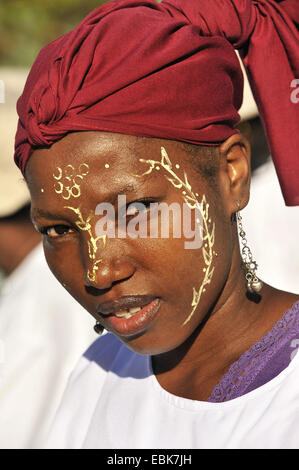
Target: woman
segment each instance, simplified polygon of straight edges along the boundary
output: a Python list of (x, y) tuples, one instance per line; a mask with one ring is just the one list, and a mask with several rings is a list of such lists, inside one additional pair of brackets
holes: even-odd
[[(239, 211), (249, 202), (250, 154), (248, 143), (235, 128), (242, 99), (242, 75), (236, 56), (227, 38), (242, 51), (260, 107), (287, 204), (298, 204), (298, 164), (295, 151), (294, 130), (298, 124), (296, 111), (289, 98), (289, 84), (298, 70), (297, 31), (291, 19), (293, 2), (213, 2), (172, 0), (159, 5), (151, 1), (120, 0), (106, 4), (93, 12), (73, 31), (53, 42), (39, 53), (18, 106), (20, 119), (16, 142), (16, 161), (24, 174), (32, 196), (32, 220), (42, 234), (47, 261), (56, 277), (96, 320), (97, 332), (104, 328), (109, 332), (93, 344), (81, 360), (70, 381), (48, 442), (49, 447), (86, 448), (293, 447), (298, 445), (297, 428), (299, 365), (292, 346), (299, 336), (299, 297), (262, 284), (256, 275), (256, 265), (247, 242)], [(178, 208), (170, 221), (170, 237), (162, 237), (162, 214), (153, 209), (155, 202)], [(191, 229), (176, 237), (175, 230), (185, 225), (182, 215), (186, 207), (190, 209)], [(194, 249), (186, 246), (191, 232), (201, 234), (201, 244)], [(115, 236), (101, 224), (104, 206), (109, 211), (105, 227), (120, 228)], [(159, 237), (153, 237), (150, 223), (161, 222)], [(265, 52), (271, 48), (277, 50), (277, 56), (270, 56), (265, 69)], [(269, 92), (269, 79), (275, 77), (274, 94)], [(238, 230), (242, 241), (241, 255), (238, 240)]]

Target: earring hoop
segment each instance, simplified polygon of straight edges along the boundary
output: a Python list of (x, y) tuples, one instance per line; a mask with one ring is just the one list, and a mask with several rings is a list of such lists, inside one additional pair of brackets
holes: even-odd
[[(263, 286), (263, 282), (256, 276), (256, 271), (258, 267), (257, 262), (253, 260), (252, 253), (247, 243), (246, 234), (243, 228), (242, 222), (242, 218), (239, 211), (236, 214), (237, 223), (242, 246), (241, 251), (241, 255), (244, 267), (246, 272), (245, 276), (247, 283), (247, 289), (249, 293), (254, 294), (258, 294), (261, 290)], [(236, 201), (239, 210), (240, 206), (239, 201)]]

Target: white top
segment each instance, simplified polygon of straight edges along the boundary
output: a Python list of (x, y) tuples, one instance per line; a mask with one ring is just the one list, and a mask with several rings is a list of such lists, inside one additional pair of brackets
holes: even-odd
[(0, 448), (37, 448), (43, 445), (51, 423), (61, 399), (70, 374), (81, 355), (97, 336), (93, 330), (94, 320), (65, 290), (54, 277), (46, 264), (41, 244), (33, 250), (19, 266), (5, 281), (0, 293)]
[(265, 385), (233, 400), (221, 403), (202, 402), (178, 397), (164, 390), (157, 381), (152, 371), (150, 357), (137, 354), (130, 350), (111, 334), (106, 334), (95, 342), (80, 360), (70, 379), (51, 431), (46, 448), (124, 448), (133, 449), (146, 448), (150, 449), (219, 448), (299, 448), (299, 354), (297, 354), (287, 368)]

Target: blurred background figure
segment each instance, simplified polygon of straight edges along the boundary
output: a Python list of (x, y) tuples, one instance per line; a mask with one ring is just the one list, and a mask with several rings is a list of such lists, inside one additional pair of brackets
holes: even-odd
[[(252, 177), (249, 203), (241, 212), (247, 239), (254, 258), (258, 264), (257, 276), (275, 288), (299, 294), (299, 255), (298, 244), (299, 222), (299, 207), (287, 207), (284, 202), (273, 162), (270, 155), (264, 131), (258, 115), (258, 111), (246, 79), (243, 104), (240, 112), (242, 120), (239, 126), (241, 131), (248, 139), (251, 145), (251, 157)], [(284, 240), (282, 246), (280, 240)]]
[(80, 356), (96, 337), (93, 327), (94, 321), (54, 278), (45, 261), (41, 243), (41, 236), (34, 228), (30, 219), (30, 201), (25, 181), (13, 162), (14, 137), (17, 121), (15, 107), (17, 98), (21, 93), (27, 74), (27, 70), (0, 68), (0, 78), (5, 86), (5, 102), (0, 104), (0, 268), (2, 272), (2, 280), (0, 284), (0, 448), (39, 448), (43, 443), (67, 382), (68, 377)]

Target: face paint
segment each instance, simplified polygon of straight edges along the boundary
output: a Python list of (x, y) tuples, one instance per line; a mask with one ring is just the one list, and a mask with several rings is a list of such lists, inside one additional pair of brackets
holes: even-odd
[(81, 192), (80, 183), (83, 179), (89, 172), (89, 166), (84, 163), (80, 164), (77, 175), (75, 172), (75, 168), (70, 164), (66, 166), (63, 171), (60, 167), (57, 167), (57, 175), (53, 174), (53, 176), (56, 181), (54, 185), (55, 192), (63, 197), (66, 201), (72, 197), (76, 198), (80, 196)]
[[(99, 239), (103, 239), (103, 249), (106, 245), (106, 234), (102, 236), (99, 236), (95, 238), (92, 234), (91, 226), (90, 222), (95, 215), (93, 211), (90, 211), (89, 215), (85, 221), (80, 208), (76, 208), (68, 206), (63, 207), (73, 211), (78, 216), (78, 220), (75, 223), (78, 228), (83, 231), (87, 231), (89, 235), (90, 239), (88, 242), (88, 252), (90, 260), (95, 260), (98, 249), (99, 248), (97, 244)], [(98, 269), (98, 264), (102, 262), (102, 259), (97, 259), (99, 260), (93, 261), (92, 271), (88, 270), (87, 274), (87, 278), (94, 283), (96, 274), (95, 274)]]
[[(71, 165), (67, 165), (63, 171), (60, 167), (57, 167), (58, 175), (53, 174), (54, 179), (58, 181), (54, 184), (55, 193), (61, 194), (62, 198), (67, 200), (71, 197), (78, 198), (81, 194), (81, 188), (79, 182), (81, 182), (85, 176), (89, 173), (89, 166), (85, 163), (79, 165), (78, 173), (74, 175), (75, 168)], [(80, 230), (88, 232), (90, 239), (88, 242), (88, 251), (89, 257), (93, 262), (92, 269), (87, 271), (87, 277), (89, 281), (94, 282), (96, 277), (96, 272), (98, 269), (98, 264), (102, 262), (102, 259), (95, 260), (98, 249), (98, 245), (97, 244), (99, 239), (103, 239), (103, 249), (106, 245), (106, 235), (99, 237), (93, 237), (90, 222), (95, 215), (93, 211), (90, 212), (85, 221), (80, 207), (76, 208), (69, 206), (64, 206), (64, 208), (71, 210), (78, 216), (78, 220), (75, 223)], [(69, 186), (71, 182), (72, 186)]]
[[(211, 219), (209, 216), (209, 205), (206, 200), (206, 196), (204, 194), (200, 203), (197, 198), (198, 194), (193, 192), (185, 171), (183, 179), (178, 176), (173, 169), (173, 166), (164, 147), (161, 147), (161, 160), (159, 161), (147, 159), (139, 159), (140, 162), (145, 163), (149, 165), (149, 169), (141, 175), (133, 175), (137, 177), (141, 177), (150, 174), (155, 169), (160, 169), (161, 166), (167, 173), (165, 177), (175, 188), (182, 189), (182, 197), (190, 209), (198, 209), (202, 216), (202, 221), (203, 225), (202, 229), (203, 233), (202, 236), (204, 244), (202, 248), (204, 262), (205, 262), (206, 267), (202, 269), (205, 274), (202, 283), (198, 289), (193, 286), (193, 297), (191, 305), (192, 309), (182, 326), (186, 325), (191, 319), (199, 303), (202, 293), (206, 291), (205, 285), (210, 284), (215, 267), (212, 264), (214, 255), (218, 256), (213, 249), (215, 238), (215, 223), (212, 224)], [(176, 163), (175, 168), (179, 169), (181, 167)], [(197, 224), (199, 221), (197, 218), (196, 220)]]

